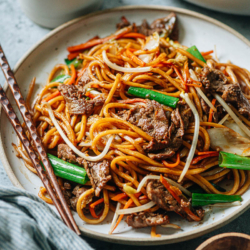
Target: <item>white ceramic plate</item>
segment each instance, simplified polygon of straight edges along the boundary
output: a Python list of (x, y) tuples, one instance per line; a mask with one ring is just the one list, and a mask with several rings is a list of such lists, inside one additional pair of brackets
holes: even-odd
[[(45, 84), (48, 74), (55, 64), (63, 62), (67, 54), (66, 48), (70, 45), (79, 44), (89, 39), (98, 34), (101, 38), (115, 31), (115, 24), (119, 21), (121, 16), (125, 15), (128, 19), (137, 23), (141, 23), (142, 19), (146, 19), (150, 22), (157, 18), (166, 16), (171, 11), (175, 11), (179, 17), (180, 35), (180, 42), (188, 46), (195, 45), (202, 51), (207, 51), (213, 49), (216, 43), (218, 53), (221, 60), (225, 61), (229, 59), (233, 62), (244, 67), (249, 67), (250, 49), (250, 42), (238, 33), (227, 26), (215, 20), (197, 13), (177, 8), (158, 6), (129, 6), (95, 13), (69, 22), (52, 31), (41, 41), (32, 48), (18, 63), (15, 68), (15, 74), (23, 95), (27, 93), (28, 84), (35, 75), (37, 79), (38, 89)], [(157, 232), (163, 235), (159, 238), (150, 238), (150, 228), (134, 230), (128, 227), (125, 222), (120, 224), (114, 235), (107, 235), (113, 215), (110, 213), (107, 219), (101, 225), (89, 225), (80, 220), (76, 213), (74, 216), (83, 233), (89, 236), (108, 241), (126, 244), (143, 245), (163, 244), (183, 241), (189, 239), (194, 238), (211, 231), (229, 222), (241, 214), (249, 207), (250, 201), (250, 190), (243, 195), (244, 200), (242, 207), (233, 207), (226, 209), (217, 208), (206, 214), (203, 223), (190, 223), (177, 217), (171, 217), (171, 222), (181, 226), (182, 231), (176, 231), (158, 227)], [(13, 184), (18, 187), (23, 188), (37, 195), (39, 189), (42, 184), (38, 177), (25, 168), (23, 163), (15, 157), (11, 143), (16, 141), (15, 133), (7, 119), (6, 115), (2, 112), (0, 115), (0, 156), (6, 170)], [(11, 100), (12, 106), (16, 105), (8, 90), (8, 95)]]

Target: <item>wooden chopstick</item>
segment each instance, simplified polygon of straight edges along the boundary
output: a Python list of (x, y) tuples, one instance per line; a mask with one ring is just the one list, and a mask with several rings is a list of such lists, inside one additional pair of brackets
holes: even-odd
[(80, 232), (76, 223), (68, 206), (60, 188), (55, 175), (40, 138), (39, 137), (31, 116), (26, 106), (24, 98), (23, 98), (18, 85), (15, 79), (14, 75), (4, 54), (4, 53), (2, 48), (0, 44), (0, 64), (12, 93), (29, 132), (33, 141), (40, 158), (45, 168), (47, 174), (49, 178), (49, 181), (41, 165), (37, 156), (32, 147), (30, 142), (27, 137), (5, 93), (0, 85), (0, 100), (2, 104), (3, 108), (7, 115), (12, 125), (24, 146), (37, 172), (45, 187), (52, 199), (59, 213), (66, 224), (70, 228), (80, 235)]

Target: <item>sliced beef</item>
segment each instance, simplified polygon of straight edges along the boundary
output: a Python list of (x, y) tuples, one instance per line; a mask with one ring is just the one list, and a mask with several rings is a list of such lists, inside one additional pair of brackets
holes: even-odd
[(78, 85), (69, 85), (63, 84), (58, 86), (58, 89), (63, 96), (66, 101), (67, 106), (70, 114), (76, 115), (81, 114), (87, 114), (87, 115), (92, 113), (95, 106), (100, 106), (104, 104), (105, 100), (106, 99), (102, 96), (98, 96), (96, 97), (92, 100), (86, 100), (84, 95), (85, 93), (82, 86)]
[(72, 193), (74, 197), (73, 196), (70, 200), (70, 204), (74, 211), (75, 209), (76, 211), (76, 205), (79, 198), (81, 194), (88, 190), (86, 187), (80, 187), (80, 185), (78, 185), (73, 189)]
[(68, 145), (64, 144), (59, 144), (58, 147), (58, 157), (66, 161), (73, 162), (71, 161), (76, 162), (80, 165), (84, 167), (91, 182), (91, 183), (95, 190), (95, 196), (99, 196), (101, 191), (107, 182), (112, 178), (110, 174), (109, 173), (109, 162), (105, 160), (97, 162), (93, 162), (87, 161), (84, 159), (75, 155), (73, 151)]
[(155, 32), (156, 32), (160, 35), (164, 35), (164, 37), (168, 37), (172, 40), (176, 41), (178, 40), (179, 32), (178, 27), (177, 18), (176, 14), (172, 12), (167, 16), (166, 17), (157, 19), (151, 23), (151, 25), (148, 24), (146, 20), (143, 20), (142, 24), (139, 26), (137, 26), (137, 28), (138, 32), (147, 36), (151, 35)]
[(239, 113), (245, 116), (249, 119), (250, 119), (250, 104), (248, 100), (244, 95), (239, 84), (240, 83), (233, 83), (219, 70), (215, 69), (211, 69), (207, 67), (204, 67), (202, 71), (201, 77), (201, 81), (207, 90), (213, 93), (216, 93), (221, 94), (222, 98), (227, 102), (232, 103), (238, 109)]
[(169, 219), (167, 215), (153, 213), (145, 212), (138, 212), (140, 213), (135, 213), (128, 216), (127, 215), (126, 222), (129, 225), (127, 226), (131, 226), (134, 228), (140, 228), (152, 226), (163, 225), (169, 224)]
[(130, 26), (130, 22), (125, 18), (127, 17), (122, 16), (121, 18), (121, 22), (116, 25), (116, 26), (118, 30), (126, 27)]
[(182, 144), (182, 136), (184, 135), (184, 131), (187, 127), (191, 116), (191, 112), (187, 105), (180, 104), (171, 114), (165, 112), (162, 105), (155, 101), (146, 100), (146, 105), (136, 105), (131, 109), (126, 111), (122, 111), (118, 113), (121, 118), (137, 126), (154, 138), (143, 148), (150, 158), (157, 160), (161, 160), (172, 157)]
[(186, 218), (190, 221), (192, 220), (185, 212), (182, 207), (189, 207), (192, 211), (194, 213), (202, 219), (204, 215), (204, 211), (202, 208), (195, 210), (195, 209), (191, 207), (190, 201), (180, 194), (181, 201), (180, 205), (169, 192), (165, 188), (163, 184), (158, 180), (150, 180), (147, 185), (146, 190), (148, 198), (153, 201), (161, 208), (167, 211), (172, 211), (182, 215), (182, 216)]
[(98, 196), (99, 196), (101, 191), (107, 182), (112, 178), (110, 174), (109, 176), (109, 162), (105, 160), (104, 160), (100, 162), (90, 162), (83, 159), (79, 157), (78, 159), (77, 157), (77, 162), (81, 165), (83, 165), (86, 170), (91, 183), (95, 190), (95, 195)]
[(84, 86), (88, 83), (91, 82), (91, 79), (88, 73), (88, 70), (85, 70), (81, 77), (79, 78), (78, 83), (79, 86)]

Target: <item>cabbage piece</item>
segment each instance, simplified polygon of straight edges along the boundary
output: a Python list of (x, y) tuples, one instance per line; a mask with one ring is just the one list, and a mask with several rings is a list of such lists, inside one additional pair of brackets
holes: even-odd
[(210, 146), (213, 150), (217, 150), (218, 148), (221, 152), (222, 151), (239, 155), (246, 156), (250, 156), (250, 150), (246, 150), (250, 148), (250, 140), (247, 138), (242, 136), (238, 133), (229, 128), (213, 128), (207, 130), (208, 134), (209, 134), (211, 143)]
[(234, 121), (230, 120), (232, 121), (228, 121), (228, 120), (222, 124), (229, 128), (240, 134), (242, 136), (246, 138), (250, 139), (250, 137), (237, 125)]

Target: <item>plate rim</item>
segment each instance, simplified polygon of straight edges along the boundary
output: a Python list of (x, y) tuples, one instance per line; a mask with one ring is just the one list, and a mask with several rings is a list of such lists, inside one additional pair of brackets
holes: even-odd
[[(225, 24), (215, 19), (199, 13), (197, 12), (177, 7), (156, 5), (128, 5), (100, 11), (96, 12), (74, 19), (63, 24), (51, 31), (36, 43), (19, 59), (14, 68), (14, 72), (15, 74), (29, 56), (34, 51), (48, 39), (52, 37), (65, 28), (69, 27), (85, 19), (107, 13), (111, 13), (124, 10), (140, 9), (141, 10), (157, 10), (174, 11), (174, 12), (194, 17), (201, 19), (220, 27), (229, 32), (241, 40), (250, 47), (250, 41), (237, 31)], [(227, 224), (241, 215), (250, 207), (250, 199), (245, 204), (231, 214), (216, 222), (210, 224), (201, 229), (197, 229), (187, 232), (179, 234), (175, 234), (158, 238), (130, 238), (119, 236), (112, 237), (112, 236), (81, 227), (79, 227), (82, 232), (89, 237), (110, 242), (131, 245), (158, 245), (175, 243), (196, 238), (215, 230)], [(4, 168), (13, 185), (18, 188), (24, 189), (24, 188), (15, 175), (5, 153), (3, 140), (0, 132), (0, 156)], [(8, 88), (8, 85), (5, 81), (3, 88), (5, 92)], [(0, 103), (0, 118), (2, 114), (2, 107)], [(0, 131), (2, 124), (0, 120)]]

